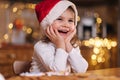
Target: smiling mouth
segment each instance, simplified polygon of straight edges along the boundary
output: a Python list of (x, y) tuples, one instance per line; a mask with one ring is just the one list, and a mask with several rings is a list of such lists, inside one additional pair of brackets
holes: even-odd
[(64, 30), (66, 31), (62, 30), (58, 30), (58, 32), (63, 34), (67, 34), (69, 31)]

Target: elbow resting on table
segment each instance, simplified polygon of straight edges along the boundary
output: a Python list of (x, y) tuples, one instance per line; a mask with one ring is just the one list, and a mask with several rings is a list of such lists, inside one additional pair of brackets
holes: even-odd
[(88, 67), (88, 62), (87, 61), (83, 61), (85, 62), (81, 65), (78, 65), (76, 68), (75, 70), (74, 68), (74, 72), (77, 73), (85, 73), (87, 71)]
[(85, 60), (84, 65), (83, 64), (80, 70), (79, 68), (77, 72), (80, 73), (85, 73), (87, 71), (88, 67), (88, 62), (86, 61)]

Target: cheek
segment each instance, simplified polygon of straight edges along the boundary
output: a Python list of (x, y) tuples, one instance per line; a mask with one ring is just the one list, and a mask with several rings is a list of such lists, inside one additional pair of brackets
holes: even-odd
[(58, 28), (56, 23), (52, 24), (51, 25), (54, 30)]
[(71, 26), (70, 30), (75, 30), (77, 28), (75, 26)]

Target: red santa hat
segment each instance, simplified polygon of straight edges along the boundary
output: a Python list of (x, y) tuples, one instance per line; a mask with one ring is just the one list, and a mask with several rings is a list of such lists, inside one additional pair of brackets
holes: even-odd
[(72, 7), (75, 13), (75, 25), (77, 25), (77, 19), (78, 13), (75, 5), (71, 2), (67, 0), (43, 0), (43, 1), (37, 4), (35, 8), (36, 14), (39, 22), (41, 26), (42, 26), (45, 30), (48, 25), (52, 24), (52, 22), (56, 19), (70, 6)]

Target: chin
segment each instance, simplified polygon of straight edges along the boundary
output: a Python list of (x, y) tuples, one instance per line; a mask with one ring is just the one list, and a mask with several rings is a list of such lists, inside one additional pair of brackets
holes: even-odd
[(61, 36), (65, 39), (66, 39), (66, 36)]

